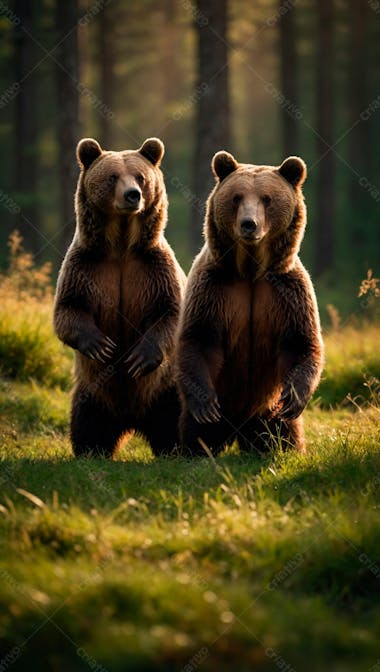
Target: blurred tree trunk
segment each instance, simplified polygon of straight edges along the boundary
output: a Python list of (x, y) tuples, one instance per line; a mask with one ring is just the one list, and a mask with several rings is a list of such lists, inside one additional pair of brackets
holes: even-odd
[(368, 59), (368, 20), (369, 6), (367, 0), (350, 0), (349, 7), (350, 45), (349, 93), (349, 102), (350, 124), (352, 128), (349, 135), (349, 158), (351, 166), (359, 175), (352, 175), (352, 181), (350, 191), (350, 202), (352, 215), (350, 231), (351, 243), (355, 245), (358, 256), (362, 254), (367, 230), (363, 224), (371, 208), (371, 197), (359, 183), (361, 177), (367, 177), (372, 183), (372, 153), (370, 133), (370, 122), (365, 112), (370, 101), (368, 81), (368, 73), (371, 65)]
[(74, 195), (78, 173), (78, 169), (75, 154), (79, 133), (78, 48), (78, 0), (56, 0), (56, 35), (59, 45), (54, 53), (56, 64), (57, 106), (57, 123), (60, 193), (60, 229), (59, 248), (63, 255), (72, 238), (75, 226), (74, 203)]
[(20, 21), (15, 27), (14, 32), (15, 78), (20, 87), (15, 102), (14, 144), (15, 148), (14, 172), (14, 198), (21, 210), (17, 218), (16, 225), (24, 239), (24, 247), (35, 254), (41, 245), (41, 240), (38, 233), (39, 228), (37, 194), (38, 166), (37, 135), (38, 128), (37, 119), (37, 103), (36, 74), (33, 69), (37, 59), (35, 43), (30, 35), (34, 35), (35, 21), (34, 4), (26, 0), (16, 0), (14, 10)]
[(197, 251), (200, 244), (205, 202), (214, 182), (210, 164), (213, 154), (220, 149), (231, 150), (230, 113), (228, 79), (227, 14), (227, 0), (196, 0), (195, 26), (197, 35), (197, 58), (198, 66), (197, 85), (194, 93), (197, 103), (195, 126), (195, 148), (193, 170), (193, 197), (191, 231), (191, 243), (193, 251)]
[(293, 111), (298, 105), (297, 66), (295, 16), (295, 10), (294, 6), (289, 6), (289, 0), (280, 0), (279, 5), (279, 9), (281, 18), (279, 22), (280, 85), (281, 91), (288, 103), (282, 106), (281, 122), (282, 128), (282, 138), (283, 158), (288, 156), (297, 154), (298, 150), (298, 121)]
[(99, 34), (100, 74), (100, 93), (101, 101), (105, 108), (100, 111), (99, 130), (100, 135), (99, 140), (101, 145), (107, 149), (112, 149), (113, 137), (112, 116), (114, 104), (115, 80), (115, 27), (116, 23), (115, 10), (115, 6), (112, 2), (108, 4), (105, 4), (98, 18)]
[(316, 85), (317, 155), (319, 161), (317, 183), (317, 214), (316, 221), (314, 259), (314, 273), (319, 275), (332, 268), (335, 256), (335, 156), (333, 151), (329, 149), (334, 143), (333, 122), (334, 92), (333, 70), (334, 56), (334, 36), (333, 32), (334, 20), (334, 4), (332, 0), (317, 0), (318, 21), (317, 28), (317, 42)]
[[(177, 56), (181, 52), (184, 35), (183, 34), (183, 28), (178, 21), (178, 14), (180, 14), (180, 6), (177, 0), (166, 0), (162, 8), (162, 21), (163, 19), (160, 48), (161, 46), (162, 59), (158, 62), (160, 73), (159, 77), (162, 106), (160, 123), (165, 133), (165, 141), (169, 144), (175, 140), (176, 131), (175, 124), (167, 123), (167, 118), (172, 119), (171, 112), (176, 101), (180, 97), (183, 84), (181, 74), (181, 63)], [(170, 154), (165, 157), (165, 167), (169, 170), (175, 170)]]

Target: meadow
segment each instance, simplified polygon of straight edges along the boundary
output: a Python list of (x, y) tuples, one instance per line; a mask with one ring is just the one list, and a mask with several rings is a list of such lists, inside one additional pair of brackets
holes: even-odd
[(31, 257), (20, 250), (20, 240), (13, 235), (9, 271), (0, 280), (0, 670), (76, 671), (226, 670), (251, 671), (376, 672), (380, 670), (379, 630), (380, 540), (379, 509), (380, 463), (380, 326), (354, 318), (340, 326), (336, 313), (325, 333), (327, 360), (322, 383), (304, 415), (309, 446), (306, 456), (279, 450), (265, 456), (241, 455), (234, 447), (216, 459), (206, 457), (192, 461), (177, 457), (154, 459), (148, 446), (137, 437), (121, 449), (116, 461), (73, 460), (68, 439), (69, 398), (72, 381), (72, 354), (57, 341), (51, 327), (52, 292), (49, 267), (35, 268)]

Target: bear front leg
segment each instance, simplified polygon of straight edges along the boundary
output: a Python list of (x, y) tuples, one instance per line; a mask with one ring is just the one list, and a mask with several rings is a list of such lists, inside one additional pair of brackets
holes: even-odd
[(292, 320), (292, 324), (288, 326), (282, 345), (281, 350), (286, 362), (290, 360), (292, 363), (289, 371), (284, 365), (284, 376), (282, 392), (275, 413), (284, 420), (289, 421), (296, 419), (302, 412), (316, 388), (319, 382), (323, 366), (324, 350), (315, 295), (309, 278), (301, 265), (292, 273), (285, 277), (289, 283), (289, 294), (293, 297), (288, 316)]
[(223, 319), (223, 296), (217, 282), (215, 282), (207, 276), (204, 285), (200, 283), (194, 287), (188, 286), (183, 311), (183, 317), (176, 350), (176, 379), (180, 392), (183, 413), (181, 419), (181, 440), (186, 452), (197, 454), (202, 450), (197, 439), (199, 435), (209, 447), (218, 448), (220, 444), (224, 445), (225, 437), (220, 437), (219, 430), (225, 422), (219, 400), (217, 382), (223, 367), (224, 359), (223, 339), (225, 330)]
[(112, 358), (116, 348), (116, 344), (97, 327), (92, 316), (84, 311), (66, 305), (62, 306), (57, 300), (54, 316), (54, 324), (56, 333), (62, 342), (76, 350), (90, 359), (97, 360), (103, 363)]
[(145, 306), (145, 316), (140, 328), (141, 338), (128, 354), (125, 361), (128, 366), (128, 373), (134, 378), (147, 375), (159, 367), (162, 363), (164, 358), (170, 362), (173, 356), (174, 346), (174, 337), (177, 327), (182, 291), (176, 267), (164, 251), (156, 248), (149, 256), (150, 270), (149, 276), (150, 288), (150, 303)]
[(314, 361), (313, 357), (310, 356), (294, 366), (287, 376), (284, 382), (282, 393), (277, 404), (277, 414), (283, 421), (290, 421), (299, 417), (306, 406), (316, 387), (319, 380), (320, 372), (320, 365)]
[(94, 270), (89, 262), (83, 266), (82, 257), (74, 246), (66, 255), (58, 280), (54, 306), (53, 322), (56, 334), (61, 341), (91, 359), (95, 359), (103, 363), (110, 359), (114, 354), (116, 346), (112, 339), (101, 331), (95, 322), (93, 308), (99, 298), (91, 294), (94, 283), (88, 280), (94, 276)]
[(70, 434), (73, 451), (76, 457), (98, 457), (111, 458), (115, 453), (121, 438), (127, 428), (123, 425), (117, 417), (110, 413), (110, 411), (93, 396), (87, 394), (84, 390), (77, 389), (74, 393), (72, 401)]
[(221, 418), (221, 410), (217, 394), (214, 385), (223, 363), (223, 352), (217, 337), (213, 338), (211, 327), (208, 331), (210, 340), (205, 344), (204, 337), (197, 342), (191, 338), (182, 337), (178, 350), (177, 361), (177, 374), (176, 378), (181, 394), (184, 407), (193, 418), (197, 424), (219, 422)]

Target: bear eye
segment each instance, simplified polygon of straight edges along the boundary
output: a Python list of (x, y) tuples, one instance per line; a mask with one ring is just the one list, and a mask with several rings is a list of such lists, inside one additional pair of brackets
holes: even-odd
[(114, 186), (115, 185), (117, 181), (119, 176), (117, 174), (113, 174), (109, 176), (108, 181), (110, 186)]
[(238, 205), (242, 199), (242, 198), (241, 194), (235, 194), (233, 198), (233, 203), (236, 205)]
[(136, 179), (140, 186), (144, 184), (145, 178), (143, 174), (139, 173), (136, 175)]
[(263, 203), (265, 206), (269, 206), (271, 202), (271, 197), (267, 195), (264, 195), (262, 198)]

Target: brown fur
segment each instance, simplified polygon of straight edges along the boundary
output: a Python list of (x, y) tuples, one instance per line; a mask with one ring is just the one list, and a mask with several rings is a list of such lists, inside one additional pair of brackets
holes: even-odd
[[(306, 212), (301, 187), (306, 175), (306, 167), (300, 158), (290, 157), (279, 168), (240, 164), (227, 152), (215, 154), (212, 165), (218, 181), (208, 200), (205, 224), (205, 245), (193, 264), (189, 277), (180, 322), (177, 349), (177, 375), (182, 401), (180, 427), (183, 446), (192, 453), (200, 453), (199, 436), (216, 451), (238, 439), (241, 449), (262, 448), (273, 444), (273, 436), (281, 437), (283, 446), (290, 445), (304, 451), (305, 445), (301, 413), (319, 381), (323, 362), (323, 349), (317, 305), (311, 281), (298, 256), (306, 219)], [(247, 234), (244, 228), (247, 224), (255, 229)]]
[[(77, 229), (60, 271), (55, 301), (54, 324), (58, 337), (76, 350), (76, 385), (72, 405), (71, 436), (75, 454), (113, 454), (125, 432), (138, 431), (148, 439), (156, 453), (170, 451), (176, 442), (176, 428), (178, 417), (178, 401), (173, 381), (171, 356), (185, 276), (163, 234), (167, 218), (167, 195), (159, 165), (164, 150), (161, 141), (150, 138), (138, 151), (103, 152), (95, 140), (85, 139), (78, 146), (78, 159), (81, 169), (76, 196)], [(124, 194), (129, 188), (141, 193), (139, 203), (131, 205), (126, 202)]]

